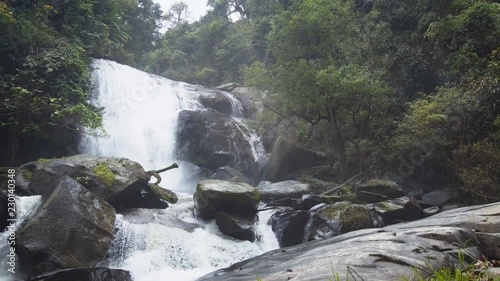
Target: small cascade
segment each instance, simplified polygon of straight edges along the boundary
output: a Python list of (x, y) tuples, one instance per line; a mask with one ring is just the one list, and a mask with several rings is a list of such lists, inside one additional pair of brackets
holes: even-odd
[(102, 265), (124, 268), (131, 271), (136, 281), (151, 281), (162, 280), (165, 276), (169, 276), (169, 280), (190, 281), (219, 268), (228, 266), (233, 263), (264, 253), (279, 246), (275, 237), (267, 223), (273, 211), (266, 211), (259, 214), (260, 220), (257, 226), (257, 235), (262, 238), (255, 243), (231, 239), (219, 232), (215, 222), (205, 223), (195, 220), (192, 216), (192, 204), (190, 196), (181, 195), (180, 201), (166, 210), (142, 210), (130, 215), (117, 217), (117, 232), (110, 253), (110, 258)]
[(265, 150), (260, 138), (254, 130), (250, 130), (245, 124), (243, 118), (244, 115), (243, 110), (243, 106), (240, 100), (239, 100), (233, 95), (229, 93), (225, 92), (220, 92), (231, 102), (232, 108), (232, 112), (231, 117), (236, 123), (238, 129), (249, 143), (251, 147), (252, 153), (255, 161), (257, 161), (258, 157), (265, 154)]

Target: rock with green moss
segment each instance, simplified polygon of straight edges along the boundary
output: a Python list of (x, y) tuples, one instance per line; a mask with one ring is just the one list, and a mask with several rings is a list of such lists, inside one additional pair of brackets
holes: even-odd
[(260, 200), (260, 196), (257, 189), (245, 183), (232, 182), (219, 180), (204, 180), (198, 183), (194, 197), (196, 215), (200, 218), (208, 220), (209, 219), (214, 219), (217, 212), (226, 212), (231, 214), (254, 215), (257, 213), (257, 206)]
[(140, 197), (142, 189), (146, 188), (150, 177), (140, 164), (125, 158), (105, 157), (101, 157), (89, 155), (74, 155), (74, 156), (56, 159), (51, 159), (26, 163), (19, 168), (16, 174), (16, 183), (18, 188), (29, 194), (40, 195), (44, 195), (51, 192), (54, 187), (53, 183), (61, 177), (66, 175), (73, 178), (98, 197), (107, 201), (117, 208), (127, 208), (126, 202), (132, 202)]
[(151, 183), (148, 184), (149, 191), (156, 195), (158, 198), (166, 201), (173, 204), (177, 203), (178, 199), (177, 195), (173, 192), (167, 189), (163, 188), (158, 185)]
[(307, 230), (305, 240), (308, 241), (322, 239), (336, 236), (345, 233), (356, 230), (368, 228), (378, 227), (382, 225), (380, 217), (364, 205), (354, 204), (346, 201), (342, 201), (331, 205), (327, 205), (313, 212), (309, 226)]
[(372, 179), (366, 183), (355, 187), (355, 192), (359, 201), (367, 203), (374, 203), (397, 198), (403, 196), (404, 194), (403, 190), (398, 184), (393, 181), (388, 180)]
[(274, 144), (269, 161), (263, 176), (264, 180), (273, 182), (286, 180), (291, 178), (290, 175), (300, 170), (311, 167), (322, 165), (326, 163), (327, 157), (321, 153), (305, 149), (301, 147), (297, 144), (281, 137), (278, 137)]
[(423, 216), (423, 211), (416, 199), (404, 196), (396, 199), (384, 201), (372, 204), (367, 205), (368, 208), (374, 210), (383, 220), (384, 224), (392, 224), (396, 222), (406, 221), (410, 221), (422, 218)]
[(115, 210), (110, 204), (98, 198), (77, 182), (68, 176), (64, 176), (54, 183), (50, 193), (46, 195), (38, 210), (21, 228), (16, 231), (16, 252), (19, 257), (20, 264), (32, 266), (32, 274), (42, 274), (60, 269), (93, 267), (104, 258), (111, 244), (115, 222)]

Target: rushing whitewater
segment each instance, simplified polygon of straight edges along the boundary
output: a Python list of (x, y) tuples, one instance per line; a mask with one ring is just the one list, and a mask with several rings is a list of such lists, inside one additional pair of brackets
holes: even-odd
[[(15, 229), (14, 233), (17, 231), (24, 221), (30, 217), (40, 206), (42, 202), (40, 196), (16, 197), (16, 220), (14, 228)], [(6, 243), (0, 243), (0, 262), (1, 260), (0, 269), (0, 281), (22, 280), (25, 278), (17, 270), (15, 275), (8, 271), (7, 255), (9, 254), (9, 245)], [(6, 242), (11, 232), (7, 230), (0, 233), (0, 241), (4, 241)]]
[[(93, 66), (95, 83), (98, 85), (94, 104), (104, 107), (103, 126), (107, 137), (86, 137), (82, 142), (82, 152), (104, 156), (126, 157), (143, 165), (146, 170), (162, 168), (176, 162), (180, 163), (180, 168), (166, 172), (163, 176), (162, 185), (178, 192), (179, 202), (164, 210), (137, 210), (117, 217), (115, 238), (108, 256), (102, 265), (129, 270), (136, 281), (148, 281), (169, 280), (184, 281), (193, 280), (211, 271), (279, 247), (276, 239), (267, 222), (272, 213), (270, 210), (259, 214), (259, 221), (256, 229), (259, 239), (254, 243), (232, 239), (220, 233), (214, 222), (200, 222), (193, 217), (193, 202), (192, 197), (197, 179), (190, 176), (190, 165), (185, 165), (175, 159), (175, 139), (178, 113), (182, 110), (204, 110), (196, 99), (206, 90), (201, 87), (179, 82), (148, 74), (114, 62), (96, 59)], [(257, 137), (249, 131), (241, 121), (241, 103), (229, 93), (224, 93), (230, 100), (233, 106), (233, 119), (252, 146), (255, 160), (263, 151)]]

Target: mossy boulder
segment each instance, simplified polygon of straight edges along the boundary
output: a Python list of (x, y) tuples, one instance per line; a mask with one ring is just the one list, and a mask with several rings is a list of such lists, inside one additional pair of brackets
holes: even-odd
[(263, 176), (263, 180), (274, 182), (287, 180), (291, 178), (290, 175), (295, 172), (305, 168), (322, 165), (326, 163), (327, 157), (321, 153), (305, 149), (301, 147), (297, 144), (281, 137), (278, 137), (274, 144), (269, 161)]
[(226, 212), (231, 214), (254, 215), (257, 213), (257, 206), (260, 200), (260, 196), (257, 189), (245, 183), (232, 182), (219, 180), (203, 180), (198, 183), (194, 197), (196, 215), (200, 218), (208, 220), (215, 218), (216, 212)]
[(377, 227), (382, 225), (380, 217), (364, 205), (354, 204), (346, 201), (342, 201), (331, 205), (327, 205), (319, 209), (312, 213), (311, 222), (307, 231), (306, 236), (307, 241), (315, 240), (333, 237), (345, 233), (356, 230)]
[(53, 183), (62, 176), (69, 176), (81, 184), (98, 197), (110, 203), (117, 209), (126, 208), (166, 208), (169, 204), (161, 204), (157, 205), (150, 203), (159, 199), (152, 198), (152, 201), (147, 198), (145, 199), (141, 195), (148, 186), (148, 182), (150, 177), (140, 164), (125, 158), (105, 157), (101, 157), (89, 155), (74, 155), (74, 156), (56, 159), (46, 159), (28, 163), (21, 166), (16, 174), (16, 179), (17, 187), (29, 194), (40, 195), (44, 196), (51, 193), (54, 187)]
[(390, 180), (372, 179), (367, 182), (367, 183), (355, 186), (354, 190), (356, 194), (359, 201), (367, 203), (374, 203), (397, 198), (404, 195), (403, 189), (395, 182)]
[(34, 216), (27, 221), (16, 233), (16, 251), (24, 271), (30, 276), (46, 273), (61, 269), (93, 267), (104, 258), (111, 244), (116, 215), (113, 207), (105, 201), (95, 196), (84, 187), (68, 176), (64, 176), (53, 185), (50, 194), (46, 195), (42, 204)]
[(150, 191), (155, 194), (158, 198), (166, 201), (173, 204), (177, 203), (178, 199), (177, 195), (173, 192), (167, 189), (163, 188), (158, 185), (151, 183), (148, 184), (149, 191)]
[[(138, 182), (147, 183), (150, 177), (140, 164), (125, 158), (103, 157), (82, 154), (69, 157), (31, 162), (22, 165), (19, 169), (16, 180), (18, 187), (33, 194), (42, 195), (46, 192), (51, 192), (52, 183), (62, 176), (66, 175), (71, 177), (82, 184), (89, 190), (99, 197), (107, 200)], [(29, 179), (24, 177), (28, 174), (32, 175)]]
[(232, 181), (237, 182), (242, 182), (246, 183), (251, 184), (251, 181), (244, 175), (240, 172), (235, 169), (228, 166), (225, 166), (218, 168), (215, 173), (211, 176), (211, 179), (222, 180)]
[(376, 212), (383, 220), (384, 224), (392, 224), (397, 222), (406, 221), (410, 221), (422, 218), (423, 216), (423, 211), (416, 199), (404, 196), (396, 199), (384, 201), (368, 205), (366, 206)]

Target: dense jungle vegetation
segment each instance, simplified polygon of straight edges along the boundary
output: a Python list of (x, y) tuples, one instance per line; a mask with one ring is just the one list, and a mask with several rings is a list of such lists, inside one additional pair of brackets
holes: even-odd
[[(63, 155), (73, 148), (80, 132), (90, 133), (100, 125), (100, 110), (88, 102), (92, 94), (89, 63), (92, 58), (106, 58), (130, 65), (171, 79), (209, 86), (235, 82), (258, 89), (265, 106), (264, 114), (255, 122), (262, 133), (285, 122), (293, 131), (295, 139), (313, 149), (329, 151), (338, 162), (338, 171), (346, 178), (360, 172), (376, 176), (398, 177), (421, 184), (458, 186), (479, 202), (500, 200), (500, 5), (498, 1), (478, 0), (407, 1), (387, 0), (209, 0), (210, 11), (198, 21), (189, 24), (186, 15), (189, 7), (180, 1), (164, 14), (151, 0), (72, 0), (44, 1), (2, 0), (0, 4), (0, 91), (0, 127), (2, 164), (14, 165), (26, 160)], [(159, 31), (162, 21), (169, 27), (163, 35)]]

